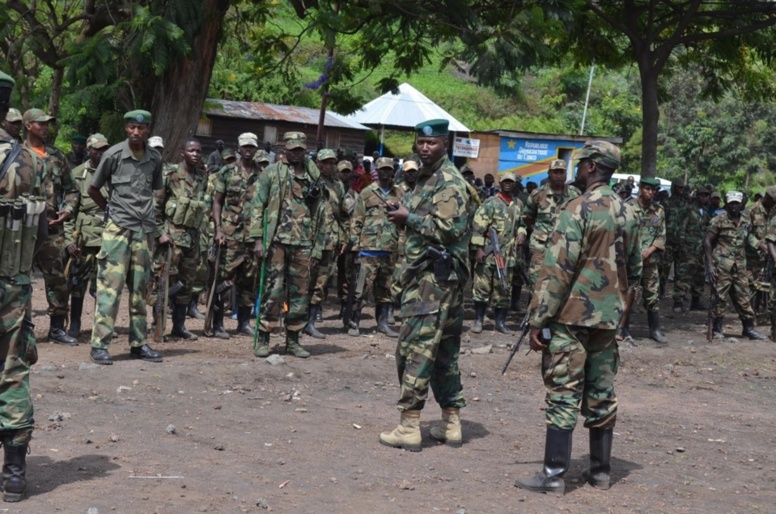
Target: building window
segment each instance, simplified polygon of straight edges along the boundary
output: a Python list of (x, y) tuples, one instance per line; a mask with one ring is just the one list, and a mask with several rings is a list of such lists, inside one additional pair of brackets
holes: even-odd
[(264, 142), (268, 141), (272, 144), (277, 144), (277, 127), (271, 126), (264, 126)]
[(212, 133), (212, 120), (205, 118), (203, 118), (198, 120), (196, 131), (196, 136), (203, 136), (210, 137)]

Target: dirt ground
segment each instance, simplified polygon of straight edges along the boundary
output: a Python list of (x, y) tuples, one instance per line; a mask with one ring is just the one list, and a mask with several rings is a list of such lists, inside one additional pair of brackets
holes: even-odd
[[(516, 477), (532, 475), (540, 469), (544, 442), (543, 389), (537, 353), (516, 355), (505, 377), (500, 372), (514, 338), (495, 334), (489, 320), (482, 335), (464, 331), (460, 362), (468, 406), (462, 413), (465, 446), (457, 450), (437, 443), (428, 437), (429, 424), (439, 418), (439, 408), (431, 399), (422, 415), (423, 451), (411, 453), (378, 445), (379, 432), (395, 427), (399, 417), (395, 407), (398, 391), (394, 359), (395, 341), (373, 332), (375, 321), (366, 318), (360, 338), (344, 335), (331, 303), (320, 326), (328, 339), (320, 342), (304, 337), (302, 342), (313, 354), (307, 361), (284, 355), (285, 364), (273, 365), (252, 356), (250, 339), (175, 341), (153, 346), (164, 353), (165, 362), (157, 364), (128, 359), (126, 293), (118, 325), (120, 337), (111, 344), (114, 366), (92, 367), (88, 354), (93, 302), (87, 301), (79, 347), (65, 347), (45, 342), (48, 329), (42, 278), (35, 281), (34, 306), (40, 358), (30, 378), (36, 413), (36, 429), (28, 462), (29, 498), (20, 504), (0, 504), (0, 512), (136, 513), (167, 512), (445, 512), (464, 513), (538, 512), (774, 512), (776, 476), (775, 427), (776, 343), (741, 340), (739, 322), (730, 314), (726, 332), (738, 340), (705, 342), (705, 313), (672, 314), (666, 300), (662, 325), (671, 343), (662, 349), (647, 339), (644, 313), (635, 314), (632, 323), (637, 346), (623, 343), (616, 389), (620, 403), (613, 454), (613, 487), (607, 492), (595, 490), (578, 479), (588, 463), (587, 432), (579, 422), (565, 497), (527, 493), (512, 486)], [(201, 336), (202, 323), (190, 319), (186, 325)], [(271, 342), (280, 348), (284, 339), (276, 332)], [(490, 353), (471, 352), (492, 345)], [(513, 328), (519, 323), (515, 314), (509, 319)]]

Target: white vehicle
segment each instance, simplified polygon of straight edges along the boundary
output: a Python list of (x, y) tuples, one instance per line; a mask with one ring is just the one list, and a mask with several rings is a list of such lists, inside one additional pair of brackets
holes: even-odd
[[(613, 173), (611, 183), (613, 185), (617, 183), (626, 183), (629, 177), (633, 177), (634, 181), (634, 188), (632, 192), (632, 195), (634, 198), (638, 196), (638, 186), (640, 179), (640, 175), (631, 175), (627, 174)], [(671, 185), (671, 181), (658, 177), (657, 177), (661, 185), (660, 189), (668, 191), (670, 195)]]

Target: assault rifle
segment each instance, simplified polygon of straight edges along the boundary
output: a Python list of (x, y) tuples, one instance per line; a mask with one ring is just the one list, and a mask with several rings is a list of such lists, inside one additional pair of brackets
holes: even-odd
[[(502, 375), (506, 374), (506, 372), (513, 358), (520, 348), (524, 340), (529, 333), (531, 328), (529, 321), (533, 313), (534, 312), (528, 312), (522, 320), (519, 330), (520, 330), (520, 335), (516, 343), (513, 347), (502, 369)], [(541, 330), (540, 340), (548, 343), (551, 338), (551, 333), (549, 328), (546, 327)]]
[(214, 334), (213, 329), (214, 303), (214, 299), (218, 282), (218, 275), (220, 263), (221, 251), (221, 246), (215, 243), (215, 262), (212, 274), (212, 281), (207, 300), (207, 309), (204, 324), (204, 335), (211, 338)]
[(505, 272), (506, 266), (503, 255), (501, 251), (498, 235), (495, 229), (491, 227), (488, 231), (489, 240), (492, 246), (496, 268), (497, 275), (499, 283), (504, 291), (508, 291), (505, 276)]
[(166, 325), (166, 321), (168, 305), (169, 285), (169, 274), (172, 257), (172, 244), (167, 244), (166, 257), (161, 266), (157, 290), (157, 296), (155, 305), (156, 321), (154, 336), (154, 341), (158, 343), (163, 342)]

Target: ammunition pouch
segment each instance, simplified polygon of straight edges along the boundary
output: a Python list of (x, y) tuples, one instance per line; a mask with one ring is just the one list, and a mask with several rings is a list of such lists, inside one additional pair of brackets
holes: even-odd
[(175, 205), (174, 212), (170, 219), (174, 225), (179, 226), (183, 226), (189, 206), (190, 202), (189, 198), (182, 197), (178, 197), (175, 201), (167, 203), (172, 203)]
[(173, 285), (169, 287), (168, 293), (168, 297), (172, 298), (178, 294), (185, 288), (185, 284), (181, 281), (176, 281)]
[(434, 247), (429, 247), (427, 250), (426, 255), (432, 262), (434, 275), (437, 281), (444, 281), (448, 280), (452, 272), (452, 256), (446, 249), (442, 248), (441, 250)]
[[(32, 266), (32, 259), (34, 252), (34, 245), (37, 233), (37, 223), (27, 231), (27, 235), (30, 240), (26, 246), (23, 237), (25, 233), (25, 221), (34, 222), (39, 203), (33, 198), (26, 197), (15, 200), (10, 206), (6, 216), (5, 229), (3, 234), (2, 249), (0, 256), (0, 276), (12, 277), (22, 272), (28, 273)], [(21, 262), (23, 249), (25, 256), (24, 267)], [(45, 203), (43, 203), (43, 210), (45, 210)]]
[(199, 229), (203, 220), (206, 206), (204, 201), (190, 200), (188, 206), (182, 225), (187, 228)]
[(316, 204), (321, 197), (322, 192), (322, 188), (319, 182), (316, 182), (309, 186), (306, 191), (304, 196), (304, 200), (307, 206), (311, 208)]

